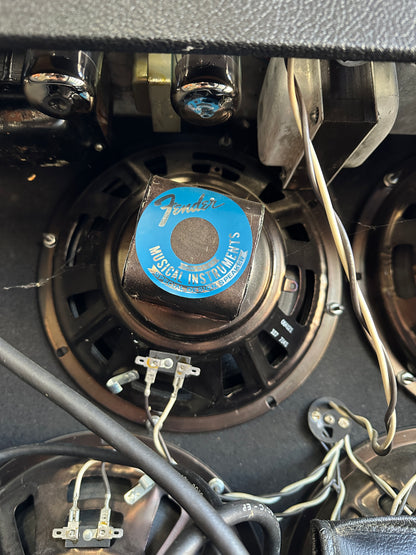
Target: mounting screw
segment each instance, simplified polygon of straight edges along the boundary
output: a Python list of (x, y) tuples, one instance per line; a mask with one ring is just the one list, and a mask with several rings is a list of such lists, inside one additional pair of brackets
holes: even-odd
[(406, 371), (402, 371), (397, 375), (397, 379), (400, 385), (405, 386), (410, 385), (410, 384), (415, 382), (416, 381), (416, 377), (410, 372)]
[(223, 481), (219, 478), (218, 477), (214, 477), (209, 481), (209, 485), (212, 490), (219, 495), (223, 494), (225, 489), (225, 485)]
[(317, 421), (321, 418), (321, 414), (319, 410), (314, 410), (311, 414), (311, 418), (313, 421)]
[(384, 184), (386, 187), (390, 187), (398, 183), (399, 179), (399, 175), (395, 173), (389, 173), (385, 175), (383, 180)]
[(295, 292), (297, 291), (299, 287), (298, 282), (294, 280), (287, 277), (285, 277), (283, 284), (283, 291), (288, 292)]
[(332, 302), (327, 305), (326, 309), (329, 314), (336, 316), (342, 315), (343, 314), (345, 309), (344, 306), (339, 303), (335, 302)]
[(47, 248), (54, 248), (56, 245), (56, 237), (54, 234), (50, 233), (44, 233), (43, 236), (43, 245)]
[(97, 143), (94, 145), (94, 149), (98, 152), (102, 152), (104, 149), (104, 145), (101, 143)]
[(335, 417), (331, 414), (326, 414), (324, 417), (324, 422), (329, 425), (334, 425), (335, 423)]
[(319, 107), (315, 107), (310, 113), (310, 118), (311, 122), (315, 124), (318, 122), (319, 118)]
[(232, 147), (232, 140), (230, 136), (228, 135), (224, 135), (219, 139), (218, 143), (220, 147), (227, 148), (227, 149)]
[(91, 541), (93, 537), (93, 533), (91, 529), (85, 529), (83, 533), (83, 539), (86, 541)]
[(350, 422), (347, 418), (343, 417), (342, 417), (338, 420), (338, 424), (341, 428), (345, 429), (349, 427), (350, 426)]

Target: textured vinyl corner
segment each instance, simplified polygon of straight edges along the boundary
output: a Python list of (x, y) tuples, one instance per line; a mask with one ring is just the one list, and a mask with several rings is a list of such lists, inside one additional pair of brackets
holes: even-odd
[(179, 0), (71, 0), (54, 0), (33, 2), (33, 0), (0, 0), (0, 48), (19, 47), (78, 48), (164, 52), (171, 51), (195, 50), (211, 52), (252, 53), (263, 55), (277, 55), (407, 61), (416, 60), (416, 4), (414, 0)]

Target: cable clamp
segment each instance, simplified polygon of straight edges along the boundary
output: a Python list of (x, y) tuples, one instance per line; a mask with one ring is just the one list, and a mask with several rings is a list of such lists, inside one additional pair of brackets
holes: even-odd
[(141, 499), (151, 491), (155, 485), (155, 483), (148, 475), (144, 474), (140, 479), (137, 485), (135, 486), (124, 495), (124, 499), (127, 504), (133, 505)]

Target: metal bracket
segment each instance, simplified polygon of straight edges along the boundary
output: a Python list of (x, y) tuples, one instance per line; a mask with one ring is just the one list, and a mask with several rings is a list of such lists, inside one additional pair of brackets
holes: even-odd
[[(309, 116), (310, 133), (328, 184), (343, 167), (356, 167), (362, 164), (390, 132), (394, 124), (399, 109), (399, 96), (395, 63), (389, 62), (370, 62), (357, 66), (345, 67), (334, 61), (298, 59), (294, 62), (295, 73)], [(287, 83), (287, 72), (283, 58), (272, 58), (269, 63), (259, 100), (258, 127), (259, 156), (264, 165), (281, 166), (283, 186), (292, 188), (303, 183), (306, 168), (302, 167), (303, 143), (290, 105)], [(337, 140), (342, 135), (342, 141)]]

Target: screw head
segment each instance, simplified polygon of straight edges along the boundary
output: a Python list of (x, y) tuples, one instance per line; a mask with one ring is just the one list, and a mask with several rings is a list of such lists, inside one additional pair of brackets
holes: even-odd
[(405, 386), (409, 385), (414, 382), (416, 381), (416, 377), (410, 372), (406, 371), (403, 371), (398, 374), (397, 379), (400, 384), (400, 385)]
[(221, 137), (218, 142), (219, 146), (225, 148), (231, 148), (232, 146), (232, 140), (230, 136), (226, 135), (225, 135)]
[(298, 290), (299, 286), (298, 282), (290, 278), (286, 277), (285, 277), (283, 285), (283, 291), (288, 292), (295, 292)]
[(337, 316), (341, 315), (344, 313), (345, 307), (341, 304), (336, 302), (332, 302), (327, 305), (327, 312), (332, 315)]
[(345, 429), (349, 427), (350, 426), (350, 422), (347, 418), (343, 417), (342, 417), (338, 420), (338, 424), (341, 428)]
[(89, 541), (93, 538), (93, 534), (91, 529), (85, 529), (83, 533), (83, 538), (85, 541)]
[(94, 149), (98, 152), (102, 152), (104, 149), (104, 145), (101, 143), (97, 143), (94, 145)]
[(47, 248), (54, 248), (56, 245), (57, 240), (55, 235), (51, 233), (44, 233), (43, 236), (43, 245)]
[(219, 495), (223, 493), (225, 489), (225, 485), (223, 481), (219, 478), (215, 477), (209, 481), (209, 485), (213, 491)]
[(310, 118), (312, 123), (315, 124), (318, 122), (320, 113), (319, 108), (320, 107), (315, 107), (310, 113)]
[(320, 411), (316, 409), (317, 410), (312, 411), (311, 415), (311, 419), (314, 421), (318, 421), (321, 417), (321, 415)]
[(333, 425), (335, 422), (335, 417), (331, 414), (326, 414), (324, 417), (324, 422), (329, 425)]
[(389, 173), (385, 175), (383, 179), (383, 182), (386, 187), (390, 187), (397, 184), (399, 180), (399, 175), (394, 173)]
[(167, 369), (168, 369), (172, 368), (174, 363), (172, 359), (170, 358), (165, 358), (163, 362), (163, 367)]

